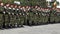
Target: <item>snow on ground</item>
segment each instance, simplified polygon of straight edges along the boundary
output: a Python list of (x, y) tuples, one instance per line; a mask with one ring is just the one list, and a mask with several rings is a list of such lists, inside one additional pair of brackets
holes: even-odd
[(34, 26), (30, 27), (28, 26), (24, 26), (24, 28), (18, 28), (10, 29), (0, 30), (0, 34), (60, 34), (60, 23), (56, 24), (52, 24), (46, 25)]

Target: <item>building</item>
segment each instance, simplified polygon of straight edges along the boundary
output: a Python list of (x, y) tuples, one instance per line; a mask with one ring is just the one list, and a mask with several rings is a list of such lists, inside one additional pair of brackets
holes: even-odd
[[(51, 2), (55, 0), (46, 0), (47, 4), (48, 2), (48, 7), (51, 7)], [(57, 3), (57, 8), (60, 8), (60, 0), (56, 0), (56, 1), (58, 4)]]

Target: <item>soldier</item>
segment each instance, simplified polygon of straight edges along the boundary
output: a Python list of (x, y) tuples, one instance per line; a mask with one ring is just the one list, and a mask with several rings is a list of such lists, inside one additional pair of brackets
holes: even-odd
[(9, 5), (11, 5), (7, 3), (6, 6), (5, 11), (6, 9), (5, 20), (5, 28), (10, 28), (8, 27), (10, 18), (9, 15), (10, 14), (9, 11)]
[(42, 23), (43, 21), (43, 24), (46, 24), (48, 22), (48, 18), (47, 13), (48, 12), (47, 9), (43, 9), (42, 11), (43, 11), (42, 15), (43, 19)]
[(19, 19), (19, 17), (18, 12), (19, 10), (16, 4), (15, 6), (15, 14), (16, 18), (15, 23), (15, 27), (18, 27)]
[(25, 13), (24, 10), (25, 12), (25, 7), (23, 5), (22, 10), (21, 14), (22, 12), (21, 17), (21, 27), (23, 27), (25, 17)]
[[(8, 23), (7, 27), (10, 28), (12, 27), (11, 21), (12, 15), (11, 10), (12, 12), (12, 9), (8, 3), (7, 6), (7, 10), (8, 8), (7, 12), (8, 18)], [(8, 7), (8, 5), (9, 5), (9, 6)]]
[(18, 10), (19, 8), (18, 13), (18, 19), (19, 17), (18, 22), (19, 20), (18, 24), (18, 27), (21, 27), (21, 18), (20, 18), (22, 14), (22, 10), (21, 6), (18, 6)]
[(46, 25), (48, 23), (49, 13), (50, 11), (47, 9), (43, 10), (46, 12), (44, 12), (45, 16), (43, 17), (45, 17), (44, 21)]
[(11, 7), (9, 5), (8, 10), (8, 28), (11, 28), (11, 22), (10, 24), (11, 16)]
[(3, 8), (4, 4), (5, 3), (0, 3), (0, 29), (3, 29), (3, 16), (2, 12), (4, 11), (4, 6)]
[(22, 7), (19, 6), (19, 24), (18, 22), (19, 27), (23, 27), (24, 19), (23, 15), (24, 15), (22, 11)]
[(57, 10), (53, 9), (50, 11), (50, 22), (53, 23), (55, 22), (55, 17), (54, 19), (55, 15), (54, 15), (56, 11)]
[(27, 25), (29, 18), (28, 18), (30, 7), (28, 6), (27, 5), (24, 11), (25, 13), (25, 19), (24, 22), (25, 20), (25, 25)]
[(57, 8), (55, 15), (55, 23), (59, 23), (60, 21), (60, 10), (58, 9)]
[(45, 19), (44, 21), (46, 14), (44, 12), (44, 8), (41, 8), (40, 14), (42, 15), (40, 15), (41, 19), (40, 17), (41, 23), (42, 24), (46, 23), (45, 22)]
[(32, 26), (34, 18), (34, 14), (33, 9), (34, 11), (33, 7), (32, 7), (29, 12), (29, 16), (27, 17), (29, 17), (29, 21), (28, 25), (31, 26)]
[(33, 9), (33, 13), (34, 17), (33, 15), (34, 18), (32, 18), (34, 22), (34, 25), (37, 25), (37, 20), (38, 14), (36, 9), (36, 5)]
[(38, 11), (38, 23), (39, 21), (38, 25), (39, 24), (43, 23), (41, 21), (41, 8), (39, 6), (36, 10)]
[(16, 26), (14, 26), (15, 22), (14, 24), (15, 21), (15, 17), (14, 12), (15, 9), (13, 5), (11, 3), (10, 8), (10, 14), (11, 12), (10, 19), (10, 27), (12, 28)]

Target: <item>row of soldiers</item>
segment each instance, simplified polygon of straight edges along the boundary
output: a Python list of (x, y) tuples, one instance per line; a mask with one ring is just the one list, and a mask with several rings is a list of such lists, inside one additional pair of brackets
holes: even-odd
[(59, 22), (60, 20), (60, 10), (56, 9), (58, 10), (54, 9), (51, 9), (43, 8), (36, 6), (35, 7), (25, 6), (27, 7), (14, 5), (11, 4), (11, 5), (7, 3), (7, 4), (4, 5), (4, 3), (1, 3), (0, 6), (0, 26), (1, 30), (3, 28), (10, 28), (23, 27), (23, 25), (31, 25), (29, 26), (33, 25), (37, 25), (50, 23)]

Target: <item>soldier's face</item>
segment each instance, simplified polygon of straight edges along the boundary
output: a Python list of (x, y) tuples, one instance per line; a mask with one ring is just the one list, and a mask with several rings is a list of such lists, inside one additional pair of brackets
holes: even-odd
[(35, 8), (38, 8), (38, 6), (35, 6)]
[(17, 8), (17, 6), (14, 7)]
[(28, 6), (25, 8), (30, 8)]
[(1, 7), (2, 6), (5, 4), (1, 3)]
[(10, 6), (13, 7), (13, 5)]
[(9, 5), (10, 4), (5, 5), (8, 7)]
[(20, 8), (21, 8), (21, 6), (17, 7)]

